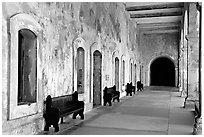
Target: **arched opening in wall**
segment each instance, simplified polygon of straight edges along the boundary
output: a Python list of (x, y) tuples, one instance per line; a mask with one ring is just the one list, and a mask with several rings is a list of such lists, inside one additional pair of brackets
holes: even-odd
[(102, 73), (101, 75), (102, 67), (102, 56), (100, 52), (96, 50), (95, 52), (94, 50), (93, 57), (93, 107), (96, 107), (101, 105), (101, 90), (102, 84), (101, 77)]
[(123, 76), (122, 80), (122, 84), (126, 85), (125, 84), (125, 61), (123, 59), (122, 64), (122, 69), (123, 67), (122, 74), (122, 78)]
[(84, 60), (85, 56), (84, 55), (84, 49), (80, 47), (77, 49), (77, 92), (80, 94), (84, 93), (84, 65), (85, 67)]
[(166, 57), (160, 57), (153, 61), (150, 67), (150, 75), (151, 81), (150, 85), (153, 86), (175, 86), (175, 66), (173, 62), (168, 58)]
[(131, 70), (131, 75), (130, 82), (134, 81), (132, 80), (133, 78), (133, 66), (131, 62), (131, 68), (130, 72)]
[(137, 74), (136, 67), (136, 63), (134, 66), (134, 86), (135, 86), (137, 81), (137, 77), (136, 72)]
[(22, 29), (18, 31), (18, 48), (19, 46), (18, 51), (19, 55), (18, 56), (19, 61), (18, 62), (18, 85), (19, 83), (18, 90), (18, 105), (24, 105), (22, 104), (32, 103), (36, 102), (37, 92), (37, 37), (31, 30), (27, 29)]
[(118, 92), (119, 88), (119, 60), (116, 56), (115, 61), (115, 81), (116, 89)]
[(125, 62), (126, 61), (122, 60), (122, 66), (121, 64), (122, 69), (121, 67), (122, 71), (121, 72), (122, 74), (122, 81), (121, 88), (123, 93), (125, 90)]

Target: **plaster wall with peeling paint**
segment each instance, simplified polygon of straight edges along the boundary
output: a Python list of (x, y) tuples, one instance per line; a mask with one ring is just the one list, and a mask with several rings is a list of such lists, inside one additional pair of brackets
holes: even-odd
[(156, 59), (160, 57), (166, 57), (173, 61), (174, 65), (175, 65), (176, 77), (176, 86), (178, 83), (178, 65), (179, 51), (178, 53), (179, 45), (179, 32), (167, 33), (153, 33), (155, 32), (149, 33), (141, 32), (140, 35), (140, 43), (138, 47), (139, 53), (140, 53), (139, 57), (143, 65), (145, 73), (144, 74), (144, 83), (146, 86), (150, 86), (150, 67), (152, 62)]
[[(14, 2), (10, 3), (4, 2), (2, 4), (2, 82), (2, 130), (3, 134), (36, 134), (44, 128), (44, 122), (42, 117), (44, 106), (43, 102), (48, 94), (54, 97), (73, 93), (77, 88), (76, 81), (77, 75), (76, 68), (77, 48), (82, 47), (85, 52), (85, 80), (84, 93), (79, 95), (79, 99), (85, 101), (85, 111), (87, 112), (93, 108), (92, 77), (92, 71), (90, 70), (92, 62), (92, 55), (95, 50), (101, 51), (102, 57), (102, 83), (101, 94), (104, 86), (113, 86), (115, 82), (114, 63), (115, 57), (119, 58), (121, 68), (121, 59), (125, 60), (127, 67), (125, 77), (125, 83), (130, 82), (129, 75), (129, 62), (131, 59), (134, 64), (138, 63), (137, 56), (137, 52), (136, 27), (125, 11), (125, 7), (123, 3), (88, 3), (48, 2), (39, 2), (41, 3), (31, 2), (27, 3), (23, 2), (18, 3)], [(10, 18), (23, 14), (21, 13), (28, 15), (36, 21), (41, 28), (38, 35), (37, 64), (37, 88), (38, 92), (37, 103), (37, 110), (35, 114), (25, 116), (14, 119), (9, 119), (9, 114), (12, 110), (9, 108), (11, 104), (16, 103), (8, 98), (14, 93), (11, 93), (10, 80), (10, 71), (11, 63), (15, 63), (11, 55), (11, 50), (18, 50), (18, 47), (12, 47), (11, 38), (13, 32), (10, 29)], [(121, 85), (118, 89), (121, 90)]]

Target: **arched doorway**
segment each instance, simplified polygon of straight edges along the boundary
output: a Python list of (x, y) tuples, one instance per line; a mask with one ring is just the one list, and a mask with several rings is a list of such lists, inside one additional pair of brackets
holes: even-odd
[(85, 59), (84, 53), (85, 55), (84, 50), (82, 47), (79, 47), (77, 50), (77, 92), (80, 94), (84, 93), (84, 71), (85, 65), (84, 61), (85, 63), (84, 57)]
[(137, 73), (136, 75), (137, 72), (136, 67), (136, 63), (134, 66), (134, 86), (136, 86), (137, 80)]
[(150, 77), (151, 81), (150, 85), (153, 86), (175, 86), (175, 66), (173, 62), (168, 58), (166, 57), (160, 57), (153, 61), (150, 67)]
[(93, 107), (97, 107), (97, 106), (101, 105), (101, 84), (102, 86), (101, 81), (102, 83), (101, 78), (102, 60), (102, 56), (100, 52), (96, 50), (93, 54)]
[(122, 64), (122, 84), (126, 85), (125, 84), (125, 61), (123, 59)]
[(116, 56), (115, 61), (115, 81), (116, 89), (118, 92), (119, 88), (119, 60)]

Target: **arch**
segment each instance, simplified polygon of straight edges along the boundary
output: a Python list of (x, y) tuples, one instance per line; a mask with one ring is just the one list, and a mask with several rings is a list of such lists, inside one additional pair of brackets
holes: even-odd
[(137, 78), (137, 66), (135, 62), (134, 64), (134, 79), (133, 77), (134, 81), (133, 79), (133, 85), (136, 86)]
[(116, 56), (119, 60), (119, 52), (120, 51), (116, 50), (112, 53), (112, 55), (113, 59), (112, 57), (113, 60), (113, 62)]
[[(42, 105), (41, 105), (43, 101), (40, 98), (45, 94), (41, 92), (38, 90), (42, 89), (41, 84), (40, 85), (41, 78), (38, 72), (41, 67), (40, 66), (40, 58), (39, 60), (40, 53), (38, 52), (40, 45), (40, 40), (42, 36), (42, 29), (39, 23), (31, 16), (27, 14), (23, 13), (19, 13), (14, 15), (10, 17), (9, 23), (10, 29), (9, 27), (10, 39), (10, 44), (9, 42), (10, 47), (9, 68), (8, 66), (9, 72), (9, 89), (10, 87), (9, 94), (8, 93), (9, 98), (8, 103), (9, 101), (8, 119), (13, 119), (35, 114), (39, 111), (42, 111)], [(33, 64), (35, 59), (35, 66), (36, 66), (35, 70), (35, 74), (33, 73), (29, 75), (33, 77), (37, 77), (34, 79), (29, 77), (29, 80), (31, 80), (31, 84), (35, 83), (34, 81), (36, 80), (36, 89), (35, 100), (33, 103), (27, 103), (20, 105), (18, 103), (18, 88), (20, 82), (19, 81), (20, 79), (18, 74), (20, 70), (17, 68), (19, 68), (19, 64), (21, 57), (19, 59), (21, 45), (20, 47), (19, 44), (25, 44), (25, 41), (21, 43), (20, 33), (26, 37), (27, 41), (26, 45), (28, 45), (27, 43), (35, 49), (34, 53), (34, 49), (30, 49), (28, 50), (32, 51), (32, 55), (30, 54), (29, 56), (34, 56), (34, 54), (36, 54), (34, 59), (31, 59)], [(28, 31), (20, 32), (20, 30), (30, 30)], [(36, 40), (30, 40), (34, 38)], [(33, 44), (36, 46), (32, 46)], [(34, 70), (32, 67), (32, 71)], [(24, 108), (23, 110), (21, 109)]]
[[(32, 31), (37, 35), (40, 35), (40, 33), (42, 30), (42, 28), (38, 22), (31, 16), (25, 13), (20, 13), (16, 14), (10, 17), (11, 22), (12, 22), (16, 21), (15, 22), (14, 26), (19, 26), (16, 28), (12, 26), (10, 26), (10, 31), (16, 31), (16, 29), (20, 30), (21, 29), (28, 29)], [(24, 22), (26, 23), (21, 23)]]
[(121, 57), (121, 61), (123, 61), (124, 60), (125, 62), (125, 55), (122, 55)]
[[(73, 79), (72, 83), (73, 87), (72, 92), (77, 91), (78, 86), (77, 83), (77, 76), (78, 78), (77, 73), (77, 49), (79, 48), (83, 48), (84, 50), (84, 65), (85, 63), (84, 68), (84, 77), (86, 77), (87, 73), (87, 52), (85, 40), (81, 37), (78, 37), (74, 39), (72, 43), (72, 50), (73, 54), (72, 58), (73, 62), (72, 61), (73, 65), (73, 71), (72, 75)], [(84, 91), (86, 91), (87, 86), (84, 86)], [(87, 83), (87, 79), (84, 79), (84, 83)]]
[(123, 54), (121, 57), (121, 85), (124, 86), (125, 84), (125, 56)]
[(97, 107), (97, 106), (101, 105), (102, 95), (101, 91), (102, 87), (102, 54), (97, 50), (96, 49), (93, 53), (93, 107)]
[(173, 62), (171, 63), (174, 63), (175, 68), (176, 66), (176, 64), (174, 59), (169, 55), (160, 55), (156, 56), (152, 56), (152, 57), (148, 65), (148, 67), (149, 69), (153, 61), (154, 62), (156, 59), (161, 58), (164, 57), (162, 58), (167, 58)]
[[(101, 69), (102, 69), (104, 64), (103, 63), (104, 63), (103, 60), (104, 59), (103, 52), (101, 49), (100, 45), (96, 42), (93, 42), (90, 47), (90, 82), (89, 97), (89, 102), (93, 102), (94, 105), (94, 87), (93, 89), (94, 83), (94, 76), (93, 78), (94, 72), (94, 53), (98, 52), (99, 53), (100, 53), (102, 58), (101, 59), (102, 62), (101, 63)], [(104, 103), (103, 102), (102, 98), (103, 96), (103, 92), (102, 92), (104, 87), (104, 83), (105, 83), (102, 79), (104, 79), (103, 71), (101, 71), (101, 84), (100, 93), (101, 91), (100, 95), (100, 99), (101, 103), (100, 104)], [(99, 102), (97, 102), (98, 104), (99, 106)], [(96, 104), (94, 107), (97, 106)]]
[(129, 73), (130, 71), (129, 76), (129, 82), (132, 82), (133, 80), (133, 59), (131, 57), (129, 60)]
[(21, 90), (18, 90), (18, 105), (24, 104), (27, 103), (33, 103), (37, 101), (37, 91), (36, 93), (37, 87), (37, 76), (36, 78), (37, 72), (37, 37), (35, 34), (35, 33), (28, 29), (20, 29), (18, 33), (18, 46), (19, 50), (18, 55), (19, 60), (18, 63), (18, 82), (19, 86), (17, 87)]
[(97, 51), (102, 52), (100, 47), (98, 43), (97, 42), (93, 42), (90, 47), (90, 49), (91, 53), (89, 54), (94, 54), (92, 53), (96, 51), (94, 50), (99, 50)]
[[(178, 65), (177, 67), (178, 62), (177, 62), (178, 60), (174, 58), (170, 55), (163, 52), (156, 52), (155, 54), (154, 52), (154, 56), (153, 54), (149, 59), (149, 61), (146, 61), (149, 63), (145, 64), (144, 65), (144, 71), (148, 72), (146, 74), (146, 81), (147, 79), (146, 83), (149, 87), (151, 82), (150, 79), (151, 81), (150, 72), (150, 67), (152, 62), (156, 59), (161, 57), (165, 57), (169, 59), (174, 63), (175, 67), (175, 72), (179, 71), (178, 70)], [(176, 78), (175, 78), (176, 80), (176, 84), (179, 84), (177, 83), (178, 75), (176, 72)]]
[(116, 85), (116, 89), (118, 92), (119, 88), (119, 58), (117, 57), (115, 57), (115, 84), (113, 85)]
[[(119, 74), (118, 76), (118, 80), (114, 79), (116, 78), (115, 73), (116, 75), (116, 62), (115, 62), (117, 57), (118, 61), (119, 61), (120, 56), (119, 58), (119, 52), (120, 51), (116, 50), (112, 53), (112, 86), (116, 84), (116, 81), (119, 81)], [(118, 75), (119, 73), (119, 68), (117, 68), (118, 70)], [(120, 67), (120, 64), (118, 64), (118, 67)]]
[(84, 83), (85, 85), (84, 79), (85, 81), (85, 74), (84, 76), (85, 72), (85, 51), (82, 47), (78, 47), (77, 50), (77, 59), (76, 61), (77, 65), (76, 70), (77, 68), (77, 91), (79, 94), (84, 93), (84, 85), (85, 87)]
[(176, 81), (175, 80), (176, 75), (175, 70), (175, 64), (169, 57), (163, 56), (159, 56), (161, 57), (158, 57), (152, 60), (150, 67), (150, 85), (153, 86), (175, 86)]

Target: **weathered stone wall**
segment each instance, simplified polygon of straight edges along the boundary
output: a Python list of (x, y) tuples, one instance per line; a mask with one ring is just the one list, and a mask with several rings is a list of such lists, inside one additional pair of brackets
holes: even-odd
[(185, 20), (186, 23), (188, 23), (188, 26), (185, 31), (187, 31), (187, 34), (185, 35), (186, 43), (186, 48), (187, 52), (186, 53), (188, 65), (187, 68), (187, 76), (188, 76), (186, 85), (184, 86), (187, 86), (187, 90), (185, 92), (187, 91), (187, 96), (185, 102), (185, 107), (195, 108), (194, 107), (194, 102), (195, 100), (199, 100), (199, 89), (200, 91), (199, 82), (199, 72), (200, 54), (199, 49), (200, 51), (199, 34), (200, 36), (199, 32), (200, 28), (199, 23), (202, 23), (198, 21), (200, 20), (199, 13), (197, 7), (197, 3), (192, 3), (194, 2), (190, 3), (189, 4), (189, 5), (187, 9), (186, 9), (188, 12), (188, 20)]
[[(10, 72), (9, 72), (11, 48), (10, 39), (10, 24), (9, 19), (19, 13), (26, 13), (37, 21), (42, 29), (39, 41), (39, 49), (37, 50), (38, 72), (37, 76), (38, 84), (38, 93), (41, 95), (38, 98), (38, 103), (42, 103), (48, 94), (52, 96), (58, 96), (72, 93), (76, 88), (76, 53), (77, 47), (83, 47), (85, 51), (85, 90), (84, 94), (80, 95), (80, 99), (85, 101), (86, 107), (86, 112), (92, 108), (92, 89), (91, 74), (91, 56), (92, 50), (99, 50), (102, 54), (102, 66), (103, 70), (102, 75), (102, 89), (106, 86), (112, 86), (114, 83), (114, 72), (113, 67), (114, 61), (113, 57), (118, 57), (121, 65), (121, 60), (122, 55), (125, 55), (126, 64), (130, 58), (135, 59), (137, 58), (133, 53), (137, 44), (134, 30), (136, 30), (136, 26), (132, 26), (133, 23), (126, 12), (123, 3), (48, 3), (3, 3), (2, 6), (2, 82), (2, 128), (3, 134), (35, 134), (41, 130), (42, 130), (44, 125), (42, 115), (43, 108), (41, 107), (38, 113), (30, 116), (23, 117), (16, 119), (8, 120), (9, 111), (9, 101), (10, 89), (9, 84), (10, 80), (9, 78)], [(126, 83), (129, 82), (129, 64), (127, 64), (126, 73)], [(105, 80), (105, 75), (109, 75), (109, 79)], [(38, 105), (43, 106), (43, 104)]]
[(164, 56), (169, 58), (173, 60), (176, 68), (178, 68), (178, 56), (179, 38), (180, 38), (179, 33), (150, 33), (146, 34), (145, 32), (141, 32), (140, 37), (140, 46), (139, 44), (138, 49), (140, 56), (141, 57), (139, 57), (142, 62), (144, 70), (144, 74), (145, 76), (143, 78), (145, 85), (148, 85), (149, 87), (150, 81), (150, 66), (153, 60), (157, 58), (158, 57)]

